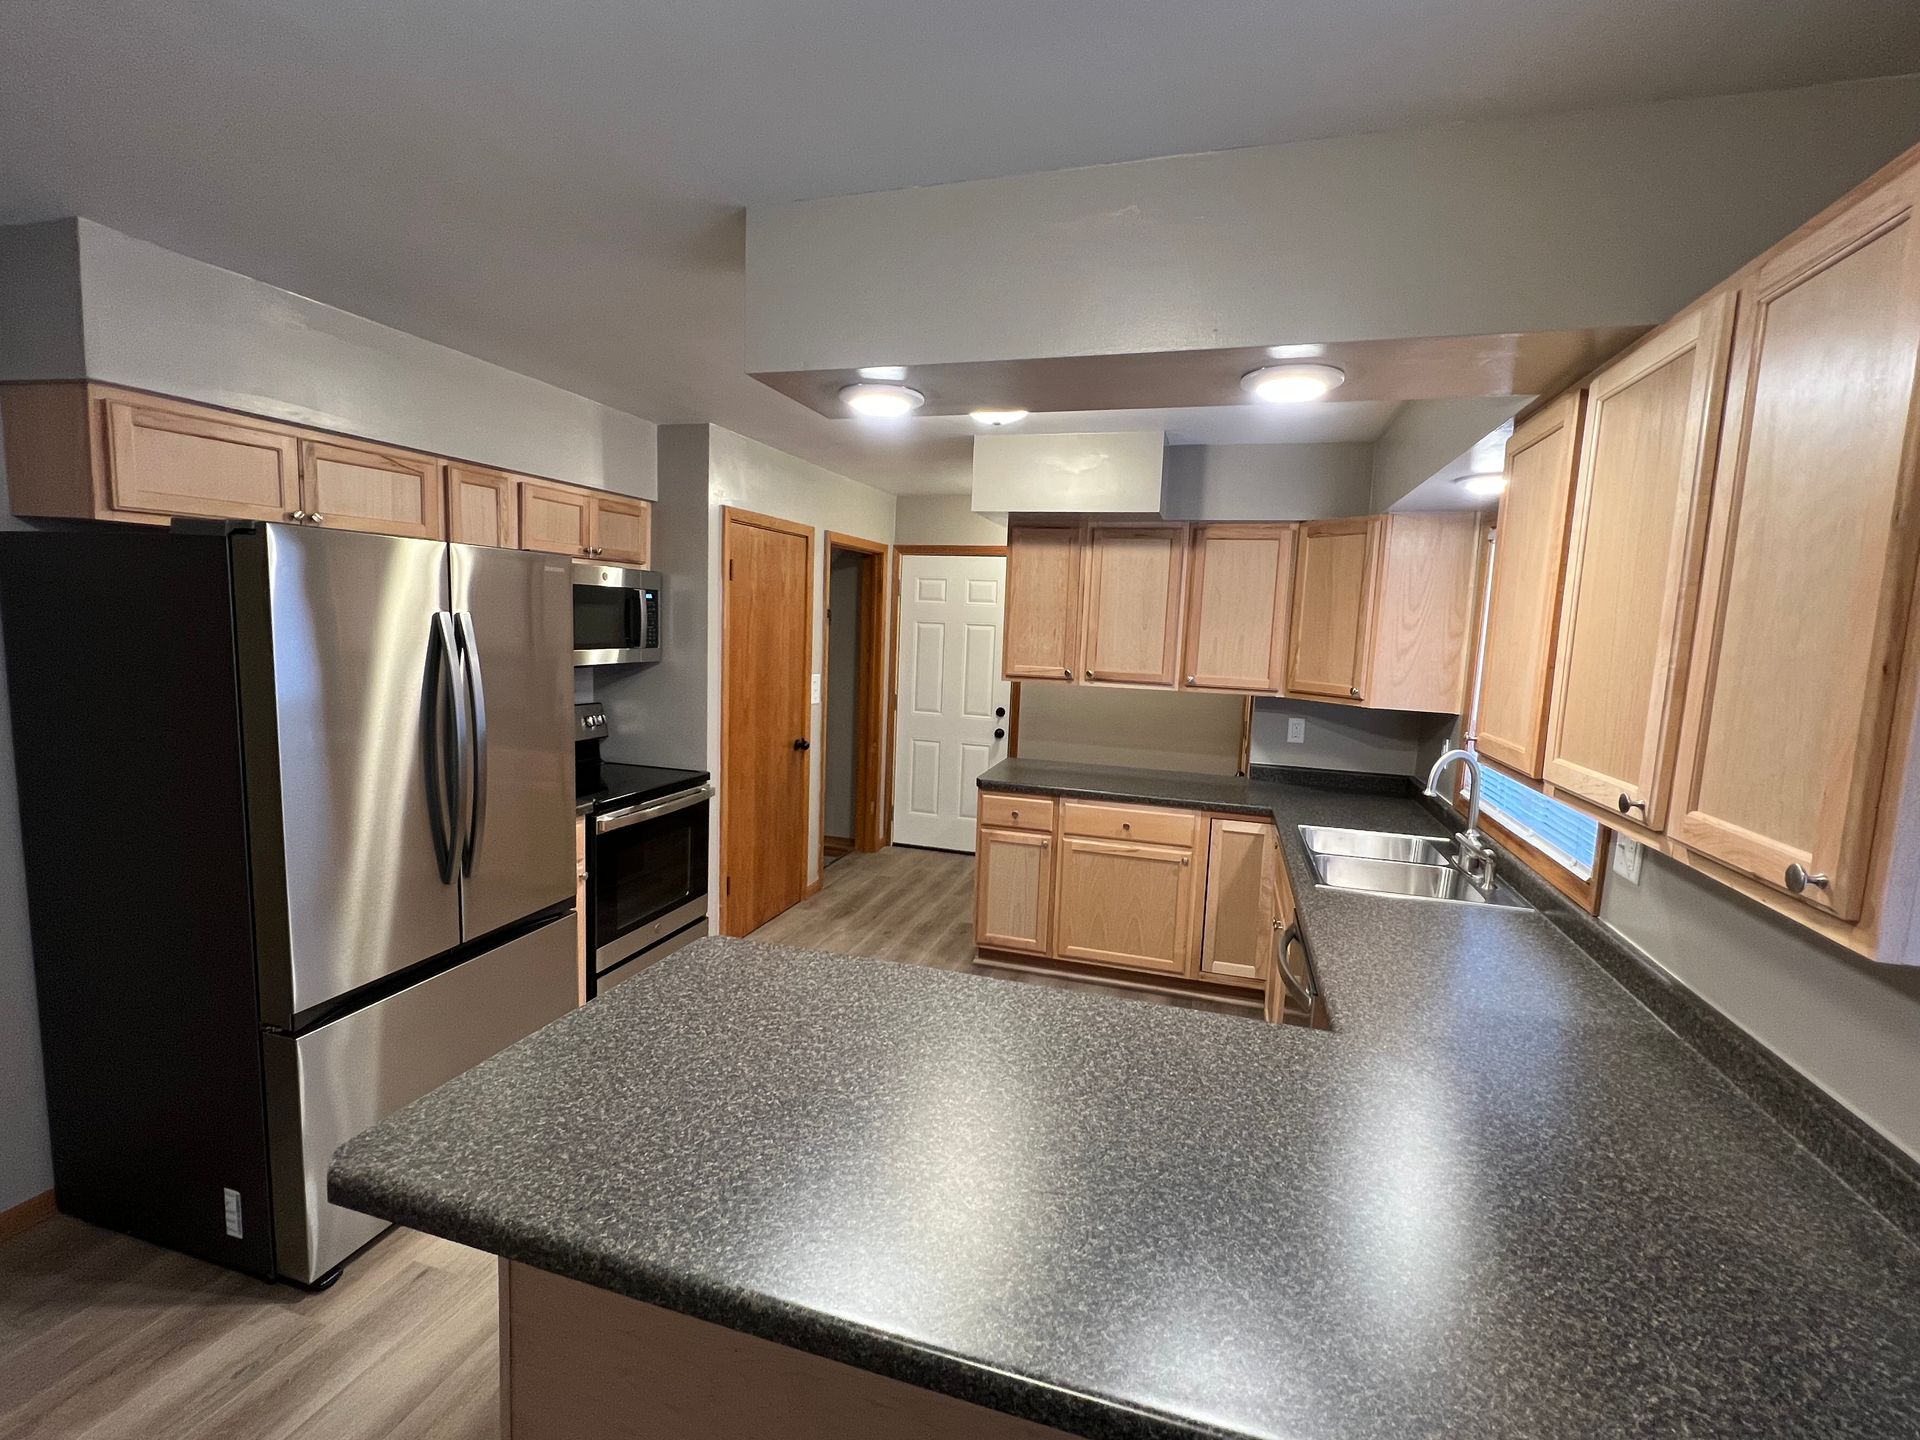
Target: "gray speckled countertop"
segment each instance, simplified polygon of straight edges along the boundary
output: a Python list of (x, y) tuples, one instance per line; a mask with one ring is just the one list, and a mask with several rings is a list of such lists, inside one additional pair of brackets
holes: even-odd
[(1413, 799), (1299, 785), (1013, 765), (989, 786), (1272, 813), (1337, 1029), (1325, 1032), (742, 941), (706, 940), (381, 1123), (335, 1157), (330, 1192), (336, 1201), (588, 1282), (1088, 1436), (1282, 1436), (1795, 1434), (1885, 1436), (1920, 1432), (1920, 1252), (1633, 1000), (1540, 914), (1315, 890), (1295, 825), (1327, 822), (1436, 832)]

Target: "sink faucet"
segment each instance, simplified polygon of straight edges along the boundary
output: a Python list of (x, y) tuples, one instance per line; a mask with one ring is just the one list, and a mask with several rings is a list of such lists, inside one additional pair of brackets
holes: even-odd
[(1437, 787), (1441, 776), (1451, 764), (1462, 763), (1467, 767), (1470, 778), (1469, 804), (1466, 830), (1458, 837), (1462, 854), (1461, 867), (1471, 881), (1484, 890), (1491, 891), (1494, 882), (1495, 856), (1492, 846), (1479, 829), (1482, 787), (1480, 758), (1473, 749), (1457, 748), (1446, 752), (1434, 763), (1427, 782), (1426, 794), (1443, 799)]

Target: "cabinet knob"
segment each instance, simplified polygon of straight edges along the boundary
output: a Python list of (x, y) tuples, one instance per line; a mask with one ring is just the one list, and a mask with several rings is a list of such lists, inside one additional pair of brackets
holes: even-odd
[(1622, 815), (1627, 815), (1637, 807), (1642, 813), (1642, 818), (1645, 818), (1647, 808), (1645, 800), (1634, 800), (1628, 793), (1622, 792), (1617, 798), (1617, 808)]
[(1349, 692), (1350, 698), (1357, 700), (1361, 698), (1361, 690), (1357, 687), (1350, 687)]
[(1190, 862), (1190, 858), (1186, 856), (1182, 856), (1179, 863), (1183, 867), (1189, 866)]
[(1012, 809), (1009, 813), (1011, 818), (1017, 820), (1021, 813), (1016, 809)]
[(288, 518), (297, 523), (304, 523), (307, 518), (307, 512), (303, 509), (297, 509), (288, 513)]
[(1046, 838), (1042, 838), (1039, 843), (1040, 848), (1050, 848), (1050, 839)]
[(1196, 677), (1190, 674), (1185, 677), (1185, 684), (1189, 687), (1194, 687), (1196, 684)]
[(1830, 877), (1825, 874), (1816, 874), (1808, 872), (1805, 867), (1795, 862), (1785, 869), (1785, 883), (1790, 892), (1797, 895), (1805, 892), (1810, 886), (1824, 891), (1830, 887)]
[(1090, 668), (1088, 668), (1083, 670), (1083, 678), (1089, 681), (1093, 678)]
[(1131, 832), (1131, 822), (1123, 822), (1122, 826), (1123, 832)]
[(1072, 673), (1070, 668), (1063, 668), (1063, 678), (1070, 680), (1073, 678)]
[(307, 523), (318, 525), (324, 523), (324, 516), (317, 512), (311, 512), (307, 518)]

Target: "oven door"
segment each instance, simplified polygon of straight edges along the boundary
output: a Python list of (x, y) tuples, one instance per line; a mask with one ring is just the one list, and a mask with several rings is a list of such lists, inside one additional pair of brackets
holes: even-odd
[(596, 974), (601, 974), (707, 915), (710, 784), (696, 789), (594, 817), (588, 864), (588, 898)]
[(575, 562), (573, 580), (574, 665), (579, 666), (640, 663), (660, 659), (662, 615), (662, 585), (659, 573), (588, 562)]

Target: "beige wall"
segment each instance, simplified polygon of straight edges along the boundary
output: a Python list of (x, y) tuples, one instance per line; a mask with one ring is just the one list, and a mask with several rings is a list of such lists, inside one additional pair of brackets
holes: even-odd
[(1021, 686), (1019, 752), (1021, 757), (1230, 775), (1238, 769), (1244, 704), (1242, 697), (1030, 682)]
[[(1443, 749), (1454, 723), (1453, 717), (1346, 707), (1296, 699), (1263, 697), (1255, 701), (1249, 759), (1255, 764), (1366, 772), (1424, 778), (1427, 768)], [(1289, 721), (1302, 721), (1302, 740), (1288, 741)]]
[(1381, 514), (1409, 496), (1425, 482), (1450, 467), (1525, 405), (1527, 397), (1469, 397), (1439, 400), (1412, 401), (1402, 407), (1374, 447), (1368, 512)]
[(936, 495), (904, 495), (897, 498), (895, 543), (902, 545), (1004, 545), (1006, 540), (1005, 516), (978, 515), (973, 509), (970, 496), (963, 494), (940, 494)]
[(1370, 513), (1373, 447), (1364, 443), (1310, 444), (1185, 445), (1168, 447), (1164, 514), (1169, 518), (1194, 521), (1270, 521), (1332, 518)]

